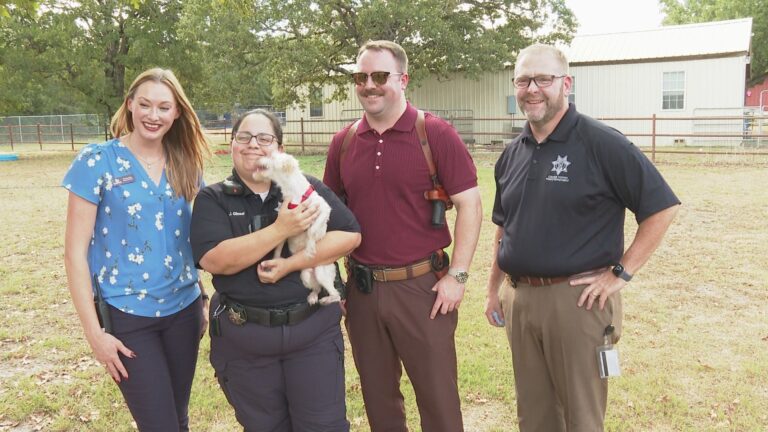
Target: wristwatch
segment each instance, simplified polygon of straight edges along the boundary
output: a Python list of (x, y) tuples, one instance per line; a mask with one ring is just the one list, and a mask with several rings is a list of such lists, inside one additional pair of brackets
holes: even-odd
[(627, 272), (625, 270), (623, 266), (619, 263), (612, 268), (612, 273), (617, 277), (622, 279), (627, 282), (631, 281), (631, 280), (633, 276)]
[(463, 284), (467, 282), (469, 276), (468, 272), (460, 270), (456, 270), (451, 268), (450, 270), (449, 268), (448, 274), (454, 277), (459, 283)]

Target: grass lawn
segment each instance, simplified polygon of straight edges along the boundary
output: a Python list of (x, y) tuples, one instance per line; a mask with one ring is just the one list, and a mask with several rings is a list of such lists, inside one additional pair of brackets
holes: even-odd
[[(754, 163), (730, 163), (719, 160), (675, 160), (661, 157), (660, 169), (684, 204), (660, 249), (624, 291), (624, 334), (620, 343), (623, 377), (611, 379), (606, 427), (610, 431), (768, 431), (768, 199), (765, 158)], [(0, 317), (0, 431), (132, 431), (132, 420), (115, 385), (92, 358), (68, 295), (62, 259), (67, 193), (58, 185), (75, 153), (20, 151), (20, 161), (0, 163)], [(457, 337), (461, 397), (467, 432), (517, 431), (510, 351), (502, 330), (490, 327), (482, 316), (493, 226), (489, 219), (493, 195), (493, 165), (498, 154), (476, 155), (486, 216), (461, 312)], [(203, 339), (191, 401), (191, 426), (196, 431), (239, 431), (232, 410), (217, 385), (208, 361), (209, 337)], [(358, 380), (349, 348), (347, 352), (347, 408), (353, 431), (368, 431)], [(209, 183), (222, 179), (229, 171), (229, 156), (214, 156), (205, 177)], [(301, 157), (304, 170), (321, 178), (324, 161), (323, 155)], [(404, 387), (411, 431), (419, 431), (418, 414), (409, 385)], [(631, 214), (627, 219), (628, 245), (637, 227)]]

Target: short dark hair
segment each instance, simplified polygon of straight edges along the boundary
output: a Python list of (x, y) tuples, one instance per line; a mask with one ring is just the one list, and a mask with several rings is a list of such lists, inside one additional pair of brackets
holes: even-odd
[(279, 120), (275, 114), (267, 110), (261, 108), (257, 108), (246, 112), (236, 119), (235, 123), (233, 124), (232, 137), (237, 133), (243, 120), (249, 116), (254, 115), (261, 115), (265, 117), (269, 120), (274, 131), (274, 133), (277, 139), (278, 145), (282, 146), (283, 142), (283, 134), (282, 127)]

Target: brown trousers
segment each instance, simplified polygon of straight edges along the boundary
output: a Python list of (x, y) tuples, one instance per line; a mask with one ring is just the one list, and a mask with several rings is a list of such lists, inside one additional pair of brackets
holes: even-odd
[(437, 294), (431, 290), (437, 280), (433, 272), (414, 279), (391, 282), (374, 282), (373, 293), (367, 294), (361, 293), (351, 280), (348, 289), (346, 324), (356, 366), (360, 377), (364, 403), (372, 432), (407, 432), (403, 395), (399, 388), (402, 371), (401, 361), (413, 385), (421, 419), (421, 432), (463, 432), (463, 427), (457, 383), (457, 364), (454, 339), (458, 318), (458, 311), (444, 315), (439, 314), (431, 321), (429, 315)]
[(520, 432), (587, 432), (602, 431), (607, 401), (608, 381), (599, 377), (596, 348), (604, 344), (603, 332), (606, 326), (613, 324), (615, 328), (611, 342), (616, 343), (620, 339), (622, 324), (621, 292), (613, 294), (603, 310), (596, 303), (590, 311), (576, 305), (584, 286), (571, 286), (568, 281), (553, 285), (536, 287), (518, 282), (516, 290), (506, 283), (501, 294), (501, 300), (506, 322), (506, 329), (512, 352)]

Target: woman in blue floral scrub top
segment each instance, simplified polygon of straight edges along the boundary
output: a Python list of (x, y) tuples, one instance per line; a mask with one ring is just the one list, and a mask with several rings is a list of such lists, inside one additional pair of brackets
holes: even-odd
[[(198, 119), (175, 76), (170, 70), (152, 69), (143, 73), (133, 82), (123, 103), (111, 120), (113, 140), (84, 147), (74, 160), (62, 183), (69, 192), (65, 249), (65, 260), (69, 289), (86, 337), (96, 358), (119, 386), (140, 431), (188, 431), (188, 405), (200, 338), (207, 325), (207, 296), (202, 292), (189, 243), (190, 203), (201, 187), (204, 157), (207, 153), (207, 144)], [(112, 331), (108, 334), (100, 325), (93, 299), (97, 289), (108, 304)]]

